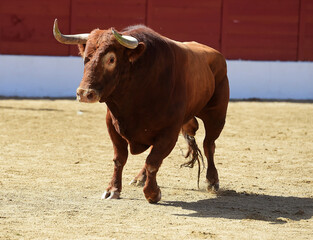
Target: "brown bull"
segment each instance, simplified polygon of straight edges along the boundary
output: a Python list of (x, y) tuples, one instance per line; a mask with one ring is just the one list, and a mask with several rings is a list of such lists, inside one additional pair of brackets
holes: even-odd
[(174, 147), (181, 130), (189, 144), (188, 154), (194, 157), (188, 165), (192, 165), (197, 157), (198, 149), (194, 139), (195, 134), (198, 128), (197, 117), (203, 121), (206, 133), (203, 145), (205, 155), (207, 159), (207, 171), (206, 178), (209, 184), (208, 188), (219, 188), (218, 174), (214, 164), (215, 141), (219, 136), (224, 126), (229, 96), (229, 87), (225, 60), (221, 53), (207, 46), (194, 42), (177, 42), (162, 36), (145, 26), (136, 26), (127, 28), (120, 34), (113, 29), (103, 30), (96, 29), (89, 34), (67, 35), (61, 34), (55, 20), (54, 31), (55, 38), (62, 43), (71, 44), (78, 44), (85, 65), (83, 78), (77, 90), (77, 99), (84, 103), (105, 102), (108, 108), (106, 118), (108, 132), (112, 141), (114, 150), (114, 171), (112, 179), (102, 198), (119, 198), (122, 188), (122, 172), (128, 156), (128, 145), (132, 154), (140, 154), (151, 146), (151, 150), (146, 160), (144, 167), (133, 182), (141, 182), (145, 184), (143, 189), (146, 199), (151, 203), (157, 203), (161, 198), (161, 192), (156, 180), (156, 175), (163, 161), (170, 153)]

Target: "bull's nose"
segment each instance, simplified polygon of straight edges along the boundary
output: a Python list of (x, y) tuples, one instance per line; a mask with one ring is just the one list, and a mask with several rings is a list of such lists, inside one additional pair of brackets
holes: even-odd
[(98, 91), (97, 91), (93, 89), (88, 89), (78, 88), (77, 91), (76, 96), (77, 94), (77, 100), (81, 102), (91, 103), (98, 102), (100, 98)]

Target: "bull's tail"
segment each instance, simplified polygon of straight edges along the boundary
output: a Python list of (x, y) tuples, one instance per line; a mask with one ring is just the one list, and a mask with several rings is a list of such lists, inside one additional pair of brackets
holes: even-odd
[(186, 155), (185, 154), (185, 158), (189, 158), (189, 161), (181, 165), (180, 167), (186, 167), (193, 168), (195, 163), (197, 162), (198, 164), (198, 174), (197, 185), (199, 189), (200, 174), (201, 172), (201, 161), (203, 167), (205, 166), (202, 153), (198, 146), (194, 137), (187, 134), (183, 134), (188, 144), (188, 151)]

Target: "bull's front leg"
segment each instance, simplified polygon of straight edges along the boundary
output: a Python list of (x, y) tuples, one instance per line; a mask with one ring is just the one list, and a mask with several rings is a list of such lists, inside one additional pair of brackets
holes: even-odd
[(157, 183), (156, 176), (159, 169), (163, 161), (163, 159), (167, 157), (174, 147), (178, 137), (179, 129), (173, 134), (167, 133), (158, 138), (154, 145), (152, 146), (151, 151), (146, 160), (145, 166), (146, 174), (146, 178), (145, 185), (143, 189), (144, 194), (149, 203), (157, 203), (161, 198), (161, 192), (159, 187)]
[(122, 174), (123, 168), (126, 163), (128, 155), (128, 151), (127, 149), (128, 145), (127, 141), (120, 136), (116, 131), (114, 125), (113, 126), (111, 115), (108, 108), (107, 116), (106, 114), (106, 120), (108, 132), (110, 137), (113, 144), (114, 152), (114, 159), (113, 157), (114, 165), (114, 170), (111, 182), (110, 182), (108, 187), (102, 196), (102, 199), (116, 199), (120, 198), (120, 194), (122, 190)]

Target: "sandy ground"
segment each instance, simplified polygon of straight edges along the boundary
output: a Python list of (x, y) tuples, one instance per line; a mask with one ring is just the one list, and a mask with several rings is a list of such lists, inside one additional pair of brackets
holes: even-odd
[[(172, 153), (164, 162), (158, 175), (158, 182), (162, 190), (162, 199), (159, 204), (149, 204), (145, 199), (141, 188), (127, 185), (141, 168), (148, 153), (130, 157), (124, 171), (122, 200), (100, 200), (101, 195), (107, 186), (113, 170), (112, 155), (112, 146), (107, 133), (105, 123), (105, 104), (80, 104), (71, 100), (0, 100), (0, 239), (253, 239), (313, 239), (313, 103), (290, 103), (230, 102), (226, 127), (217, 142), (216, 163), (220, 177), (221, 190), (216, 194), (205, 191), (205, 171), (201, 177), (200, 189), (197, 189), (197, 169), (178, 168), (185, 160), (180, 153), (187, 150), (184, 140), (181, 136)], [(197, 143), (201, 146), (204, 132), (202, 126), (197, 135)]]

